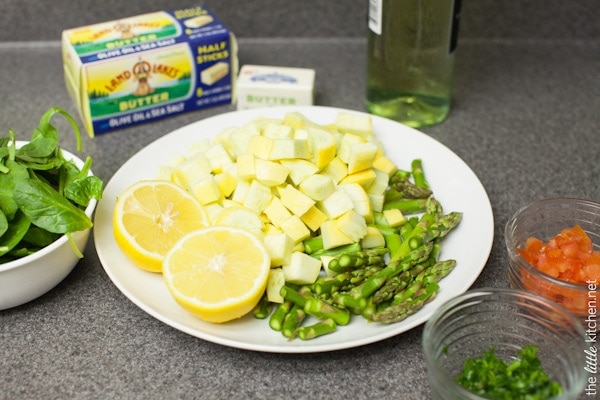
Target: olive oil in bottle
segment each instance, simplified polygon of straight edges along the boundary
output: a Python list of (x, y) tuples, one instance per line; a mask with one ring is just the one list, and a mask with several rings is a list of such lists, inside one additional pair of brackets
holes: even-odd
[(370, 113), (392, 119), (413, 127), (421, 127), (433, 125), (441, 122), (448, 116), (450, 109), (455, 50), (457, 41), (461, 0), (369, 0), (369, 13), (366, 108)]

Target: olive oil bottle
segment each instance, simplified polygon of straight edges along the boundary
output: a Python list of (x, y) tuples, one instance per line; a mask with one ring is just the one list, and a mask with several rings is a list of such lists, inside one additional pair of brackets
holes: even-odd
[(457, 42), (461, 0), (369, 0), (369, 13), (366, 108), (370, 113), (392, 119), (413, 127), (424, 127), (439, 123), (446, 119), (450, 111), (455, 51)]

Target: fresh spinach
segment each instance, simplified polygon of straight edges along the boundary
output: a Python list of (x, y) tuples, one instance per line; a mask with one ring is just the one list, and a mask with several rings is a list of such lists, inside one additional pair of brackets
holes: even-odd
[(65, 234), (78, 256), (83, 257), (72, 238), (72, 233), (90, 228), (94, 225), (84, 211), (92, 199), (101, 200), (104, 183), (96, 176), (88, 176), (92, 161), (89, 156), (80, 170), (73, 161), (65, 159), (59, 147), (60, 138), (58, 130), (51, 124), (52, 117), (57, 114), (62, 115), (74, 129), (77, 142), (77, 151), (81, 151), (81, 134), (75, 119), (61, 108), (51, 108), (44, 113), (29, 142), (17, 149), (14, 131), (8, 130), (8, 137), (0, 137), (0, 264), (35, 252)]

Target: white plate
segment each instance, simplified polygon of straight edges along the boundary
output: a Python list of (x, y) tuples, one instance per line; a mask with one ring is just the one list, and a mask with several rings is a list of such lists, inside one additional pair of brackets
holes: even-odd
[(159, 165), (165, 165), (175, 154), (185, 154), (189, 145), (204, 137), (214, 137), (221, 129), (242, 125), (260, 116), (280, 118), (290, 111), (298, 111), (315, 122), (324, 124), (333, 123), (338, 112), (351, 111), (325, 107), (281, 107), (227, 113), (199, 121), (179, 129), (155, 141), (128, 160), (115, 174), (106, 186), (103, 197), (96, 209), (94, 231), (95, 245), (101, 262), (109, 277), (123, 294), (143, 310), (164, 323), (193, 336), (222, 345), (257, 351), (284, 353), (307, 353), (344, 349), (376, 342), (405, 332), (425, 322), (437, 307), (447, 300), (466, 291), (480, 274), (489, 256), (493, 240), (493, 215), (487, 193), (476, 175), (459, 157), (446, 147), (423, 133), (392, 121), (372, 116), (375, 134), (385, 147), (386, 154), (401, 168), (410, 169), (410, 162), (415, 158), (421, 158), (426, 176), (434, 192), (446, 211), (462, 211), (463, 218), (459, 226), (443, 240), (441, 259), (457, 259), (457, 266), (440, 284), (441, 288), (437, 297), (418, 312), (401, 322), (388, 325), (369, 323), (361, 317), (355, 316), (349, 325), (338, 328), (337, 332), (307, 341), (297, 340), (289, 341), (281, 333), (271, 330), (267, 320), (258, 320), (249, 315), (239, 320), (222, 324), (207, 323), (193, 316), (183, 309), (173, 300), (160, 275), (142, 271), (129, 262), (114, 240), (112, 228), (112, 214), (117, 196), (130, 185), (139, 180), (154, 178)]

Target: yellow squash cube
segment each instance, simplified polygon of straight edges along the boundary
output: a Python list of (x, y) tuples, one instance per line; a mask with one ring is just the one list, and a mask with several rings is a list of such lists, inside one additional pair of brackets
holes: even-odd
[(193, 183), (190, 188), (190, 191), (195, 198), (203, 205), (218, 201), (223, 196), (216, 181), (213, 175), (208, 175), (203, 178)]
[(289, 174), (289, 170), (281, 164), (271, 161), (261, 159), (257, 158), (255, 161), (255, 167), (256, 179), (266, 186), (271, 187), (279, 185), (285, 182)]
[(312, 231), (314, 232), (318, 230), (323, 222), (324, 222), (328, 219), (326, 215), (320, 210), (316, 206), (312, 206), (305, 214), (303, 214), (300, 218), (303, 223)]
[(336, 126), (340, 132), (346, 132), (363, 137), (364, 138), (368, 138), (373, 135), (372, 120), (370, 116), (362, 114), (356, 114), (344, 112), (339, 112), (336, 118)]
[(318, 172), (319, 168), (314, 164), (308, 160), (300, 159), (286, 159), (278, 161), (289, 170), (289, 177), (294, 185), (299, 185), (302, 181), (308, 177), (313, 175)]
[(271, 267), (277, 267), (289, 263), (294, 246), (294, 241), (285, 233), (282, 232), (278, 233), (271, 233), (265, 234), (263, 241), (270, 256), (271, 263)]
[(316, 201), (321, 201), (328, 197), (335, 189), (335, 184), (330, 176), (319, 174), (314, 174), (303, 181), (298, 187), (300, 191), (312, 199)]
[(300, 216), (306, 213), (316, 202), (291, 185), (287, 185), (279, 190), (279, 195), (281, 200), (285, 207), (289, 209), (294, 215)]
[(350, 244), (355, 242), (351, 238), (347, 236), (338, 228), (336, 220), (326, 220), (321, 226), (321, 234), (323, 241), (323, 245), (324, 249), (329, 249), (344, 245)]
[(295, 245), (310, 237), (311, 235), (310, 231), (297, 215), (293, 215), (282, 223), (280, 227), (293, 241)]
[(243, 205), (248, 208), (253, 210), (258, 214), (262, 213), (265, 208), (269, 205), (273, 196), (270, 188), (263, 184), (257, 180), (253, 180), (250, 184), (247, 191), (243, 201)]

